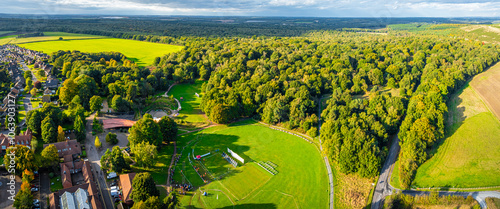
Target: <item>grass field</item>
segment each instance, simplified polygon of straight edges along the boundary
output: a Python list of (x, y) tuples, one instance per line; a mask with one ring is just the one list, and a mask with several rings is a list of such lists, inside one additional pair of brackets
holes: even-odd
[(435, 152), (434, 156), (421, 166), (418, 170), (415, 178), (413, 184), (418, 187), (453, 187), (464, 188), (494, 186), (500, 185), (500, 149), (500, 123), (496, 117), (490, 112), (480, 98), (471, 87), (466, 87), (461, 91), (454, 95), (448, 103), (449, 112), (446, 127), (447, 137)]
[(0, 31), (0, 35), (11, 33), (16, 31)]
[[(192, 128), (196, 128), (208, 125), (208, 121), (204, 114), (199, 107), (201, 100), (202, 95), (201, 92), (201, 86), (203, 83), (203, 81), (197, 81), (193, 84), (178, 84), (172, 87), (168, 94), (169, 96), (172, 95), (180, 101), (182, 109), (179, 114), (176, 118), (181, 125), (190, 124)], [(201, 94), (199, 98), (195, 94), (195, 93)], [(180, 98), (184, 98), (181, 100)]]
[[(201, 186), (197, 191), (189, 193), (182, 198), (183, 208), (222, 208), (227, 207), (232, 208), (234, 204), (244, 208), (326, 208), (328, 204), (328, 183), (327, 174), (320, 154), (316, 147), (297, 137), (282, 132), (276, 131), (250, 120), (246, 120), (232, 125), (211, 127), (203, 131), (180, 136), (178, 142), (179, 151), (186, 145), (181, 158), (176, 167), (174, 178), (177, 182), (190, 182), (195, 186)], [(200, 155), (220, 149), (217, 153), (226, 152), (226, 147), (231, 149), (245, 159), (245, 164), (234, 168), (222, 158), (220, 154), (216, 154), (202, 161), (209, 171), (219, 174), (229, 169), (221, 179), (205, 184), (191, 166), (199, 164), (191, 159), (191, 163), (187, 158), (188, 154)], [(266, 162), (271, 161), (279, 172), (274, 176), (255, 163), (262, 161)], [(201, 191), (207, 191), (208, 196), (200, 195)], [(181, 169), (185, 176), (179, 172)]]
[[(78, 50), (84, 52), (96, 52), (113, 51), (120, 52), (127, 56), (127, 58), (135, 62), (140, 66), (144, 66), (152, 64), (155, 57), (160, 57), (169, 53), (178, 51), (182, 49), (182, 46), (178, 46), (131, 40), (110, 38), (96, 38), (96, 39), (49, 41), (42, 41), (23, 44), (19, 44), (19, 46), (39, 51), (50, 54), (51, 53), (60, 50)], [(58, 38), (60, 36), (53, 36), (54, 38)]]
[(35, 42), (55, 41), (58, 40), (60, 36), (61, 37), (65, 40), (89, 39), (104, 38), (106, 38), (104, 36), (100, 36), (84, 34), (67, 33), (63, 32), (44, 32), (44, 36), (33, 37), (23, 38), (17, 38), (17, 35), (14, 35), (3, 37), (3, 39), (0, 39), (0, 45), (5, 44), (9, 42), (12, 44), (21, 44)]
[(173, 146), (163, 146), (158, 152), (156, 163), (153, 167), (149, 168), (144, 167), (140, 167), (136, 165), (132, 165), (131, 167), (134, 172), (150, 172), (157, 185), (162, 185), (166, 184), (167, 180), (167, 175), (169, 166), (171, 162), (173, 150)]

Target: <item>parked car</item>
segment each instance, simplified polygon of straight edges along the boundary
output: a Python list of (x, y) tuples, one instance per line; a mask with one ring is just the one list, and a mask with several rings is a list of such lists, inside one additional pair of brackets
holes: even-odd
[(107, 179), (110, 179), (118, 177), (116, 176), (118, 175), (114, 172), (112, 172), (108, 174)]
[(110, 186), (116, 186), (117, 184), (117, 182), (115, 181), (113, 182), (112, 183), (111, 181)]
[(116, 198), (115, 197), (114, 202), (118, 202), (122, 200), (120, 198)]
[(39, 202), (39, 200), (38, 199), (34, 199), (33, 202), (33, 204), (38, 204)]
[(32, 193), (33, 192), (36, 192), (40, 190), (36, 187), (35, 187), (31, 188)]
[(112, 190), (118, 190), (118, 187), (117, 186), (113, 186), (109, 188)]

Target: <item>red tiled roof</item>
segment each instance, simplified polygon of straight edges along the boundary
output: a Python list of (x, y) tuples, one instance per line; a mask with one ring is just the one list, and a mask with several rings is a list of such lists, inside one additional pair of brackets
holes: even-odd
[(103, 120), (103, 128), (106, 129), (116, 128), (123, 127), (132, 127), (135, 123), (135, 121), (128, 120), (124, 119), (105, 119), (107, 120)]
[(137, 173), (130, 173), (128, 174), (123, 174), (119, 176), (122, 189), (123, 193), (123, 198), (124, 202), (128, 204), (132, 204), (133, 202), (133, 201), (130, 197), (130, 196), (132, 189), (132, 181), (136, 174)]

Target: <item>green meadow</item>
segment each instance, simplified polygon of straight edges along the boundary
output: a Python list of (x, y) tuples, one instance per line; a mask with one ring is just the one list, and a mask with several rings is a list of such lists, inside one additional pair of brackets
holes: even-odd
[(488, 109), (473, 89), (467, 85), (464, 89), (452, 96), (448, 104), (449, 111), (446, 126), (447, 138), (435, 149), (432, 157), (418, 169), (413, 184), (418, 187), (444, 187), (467, 188), (494, 186), (500, 186), (500, 122)]
[[(168, 93), (169, 96), (172, 95), (180, 101), (182, 109), (181, 110), (176, 118), (178, 122), (182, 125), (189, 125), (189, 127), (183, 127), (186, 128), (196, 128), (207, 125), (208, 121), (205, 115), (201, 110), (199, 106), (201, 102), (202, 95), (201, 92), (201, 87), (204, 82), (199, 80), (192, 84), (178, 84), (172, 87)], [(195, 93), (199, 93), (199, 97), (196, 96)]]
[(169, 53), (181, 50), (184, 46), (179, 46), (155, 43), (131, 40), (111, 38), (95, 38), (93, 39), (67, 40), (44, 41), (34, 42), (23, 44), (19, 44), (19, 46), (39, 51), (50, 54), (53, 52), (60, 50), (76, 50), (84, 52), (94, 52), (114, 51), (123, 53), (129, 59), (141, 66), (149, 65), (153, 63), (155, 57), (160, 57)]
[[(199, 132), (179, 136), (178, 143), (178, 150), (182, 150), (182, 156), (175, 169), (174, 181), (179, 182), (191, 183), (195, 186), (201, 186), (198, 190), (188, 193), (181, 198), (182, 208), (230, 208), (234, 206), (244, 208), (326, 208), (328, 204), (328, 182), (326, 168), (319, 152), (315, 146), (300, 138), (278, 131), (269, 128), (252, 120), (246, 120), (229, 125), (212, 127)], [(245, 160), (245, 164), (239, 163), (238, 168), (233, 168), (221, 155), (222, 151), (227, 152), (227, 147), (237, 153)], [(215, 177), (205, 184), (192, 166), (201, 167), (203, 163), (209, 171), (213, 173)], [(275, 167), (277, 174), (273, 175), (257, 164), (260, 162), (266, 162)], [(213, 154), (206, 157), (204, 161), (198, 162), (192, 159), (192, 155), (201, 155), (209, 152)], [(207, 196), (201, 195), (207, 191)], [(205, 171), (200, 171), (202, 175)]]

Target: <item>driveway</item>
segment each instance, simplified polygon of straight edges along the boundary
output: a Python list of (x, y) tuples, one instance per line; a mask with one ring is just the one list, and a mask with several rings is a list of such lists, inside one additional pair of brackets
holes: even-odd
[(44, 171), (40, 172), (40, 194), (39, 199), (41, 203), (41, 208), (46, 208), (48, 205), (47, 201), (46, 201), (50, 194), (51, 193), (50, 188), (50, 179), (48, 173), (48, 171)]

